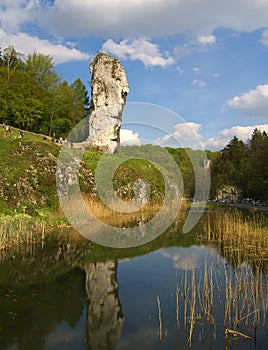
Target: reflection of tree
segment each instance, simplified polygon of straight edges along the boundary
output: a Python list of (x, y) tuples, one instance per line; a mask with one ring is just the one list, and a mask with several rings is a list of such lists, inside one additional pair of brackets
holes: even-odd
[(0, 308), (1, 312), (0, 317), (0, 349), (14, 348), (23, 349), (44, 349), (47, 336), (60, 324), (65, 322), (71, 327), (77, 324), (82, 314), (85, 297), (84, 288), (84, 284), (85, 278), (82, 270), (74, 269), (50, 281), (38, 284), (28, 284), (12, 286), (12, 288), (0, 286)]
[(89, 350), (111, 350), (116, 349), (117, 343), (120, 337), (123, 321), (122, 306), (121, 306), (118, 294), (117, 269), (117, 262), (111, 261), (106, 262), (96, 263), (91, 263), (84, 266), (84, 269), (86, 273), (86, 291), (88, 299), (86, 338), (86, 345)]

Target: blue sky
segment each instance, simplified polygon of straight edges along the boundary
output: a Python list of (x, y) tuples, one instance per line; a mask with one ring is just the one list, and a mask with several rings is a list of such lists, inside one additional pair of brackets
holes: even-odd
[[(12, 45), (26, 55), (35, 51), (53, 56), (57, 72), (70, 83), (79, 77), (89, 90), (89, 63), (100, 49), (119, 58), (124, 66), (127, 74), (130, 90), (128, 102), (134, 102), (154, 104), (161, 106), (160, 110), (168, 109), (167, 113), (162, 118), (160, 113), (153, 119), (145, 115), (143, 121), (161, 128), (169, 117), (168, 136), (158, 135), (158, 141), (164, 145), (172, 145), (171, 139), (173, 135), (182, 141), (183, 146), (199, 148), (200, 144), (205, 148), (215, 150), (222, 149), (235, 134), (241, 139), (247, 140), (255, 127), (268, 132), (268, 0), (262, 0), (130, 0), (126, 1), (115, 0), (0, 0), (0, 43), (2, 48)], [(144, 136), (138, 127), (126, 126), (121, 136), (126, 142), (139, 144)], [(179, 118), (170, 117), (170, 111)], [(197, 146), (196, 139), (201, 140)]]

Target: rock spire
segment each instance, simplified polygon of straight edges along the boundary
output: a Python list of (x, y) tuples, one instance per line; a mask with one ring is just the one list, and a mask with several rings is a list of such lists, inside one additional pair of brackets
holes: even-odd
[(129, 92), (128, 84), (125, 71), (119, 60), (105, 53), (99, 52), (90, 64), (91, 82), (91, 99), (89, 125), (89, 136), (88, 140), (91, 147), (98, 149), (106, 153), (112, 153), (117, 152), (120, 145), (120, 130), (122, 119), (122, 114), (124, 106), (126, 102), (126, 97)]

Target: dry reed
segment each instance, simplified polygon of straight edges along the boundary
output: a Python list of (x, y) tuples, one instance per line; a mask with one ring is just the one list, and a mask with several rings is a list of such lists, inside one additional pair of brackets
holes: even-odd
[(248, 259), (262, 261), (268, 260), (268, 219), (266, 214), (257, 212), (251, 216), (247, 216), (237, 209), (233, 212), (219, 210), (221, 211), (209, 212), (207, 213), (205, 219), (206, 222), (205, 231), (201, 238), (211, 244), (215, 244), (220, 247), (223, 251), (224, 256), (228, 256), (231, 260), (234, 256), (240, 265), (246, 258)]
[[(245, 340), (251, 338), (251, 335), (245, 334), (244, 329), (251, 330), (254, 334), (254, 328), (260, 325), (264, 326), (266, 321), (266, 315), (268, 308), (268, 284), (267, 277), (263, 274), (254, 275), (250, 266), (245, 264), (235, 271), (228, 267), (221, 261), (222, 269), (219, 268), (219, 262), (215, 262), (211, 261), (209, 266), (205, 262), (204, 271), (199, 271), (197, 276), (197, 270), (187, 271), (186, 269), (179, 284), (176, 289), (176, 322), (178, 325), (182, 317), (184, 324), (184, 330), (188, 332), (188, 338), (187, 343), (190, 348), (192, 345), (195, 327), (198, 323), (202, 328), (206, 324), (211, 324), (214, 328), (214, 334), (215, 338), (217, 329), (224, 329), (224, 338), (235, 337), (239, 337)], [(182, 305), (181, 309), (178, 305)]]
[(12, 247), (24, 244), (33, 244), (44, 239), (45, 235), (45, 224), (43, 220), (38, 220), (29, 216), (30, 215), (21, 214), (23, 215), (9, 216), (5, 216), (0, 218), (0, 250), (6, 249)]

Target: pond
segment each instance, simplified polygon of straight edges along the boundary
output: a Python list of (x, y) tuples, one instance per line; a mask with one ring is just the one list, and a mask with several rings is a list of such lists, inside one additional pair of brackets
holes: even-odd
[(56, 349), (127, 350), (176, 349), (268, 349), (268, 285), (266, 265), (267, 257), (263, 257), (261, 262), (241, 260), (233, 254), (231, 259), (221, 246), (201, 242), (196, 238), (203, 229), (201, 223), (189, 234), (182, 234), (180, 225), (174, 225), (165, 233), (149, 244), (134, 249), (110, 249), (94, 245), (83, 239), (74, 241), (51, 239), (41, 244), (2, 253), (0, 264), (0, 349)]

